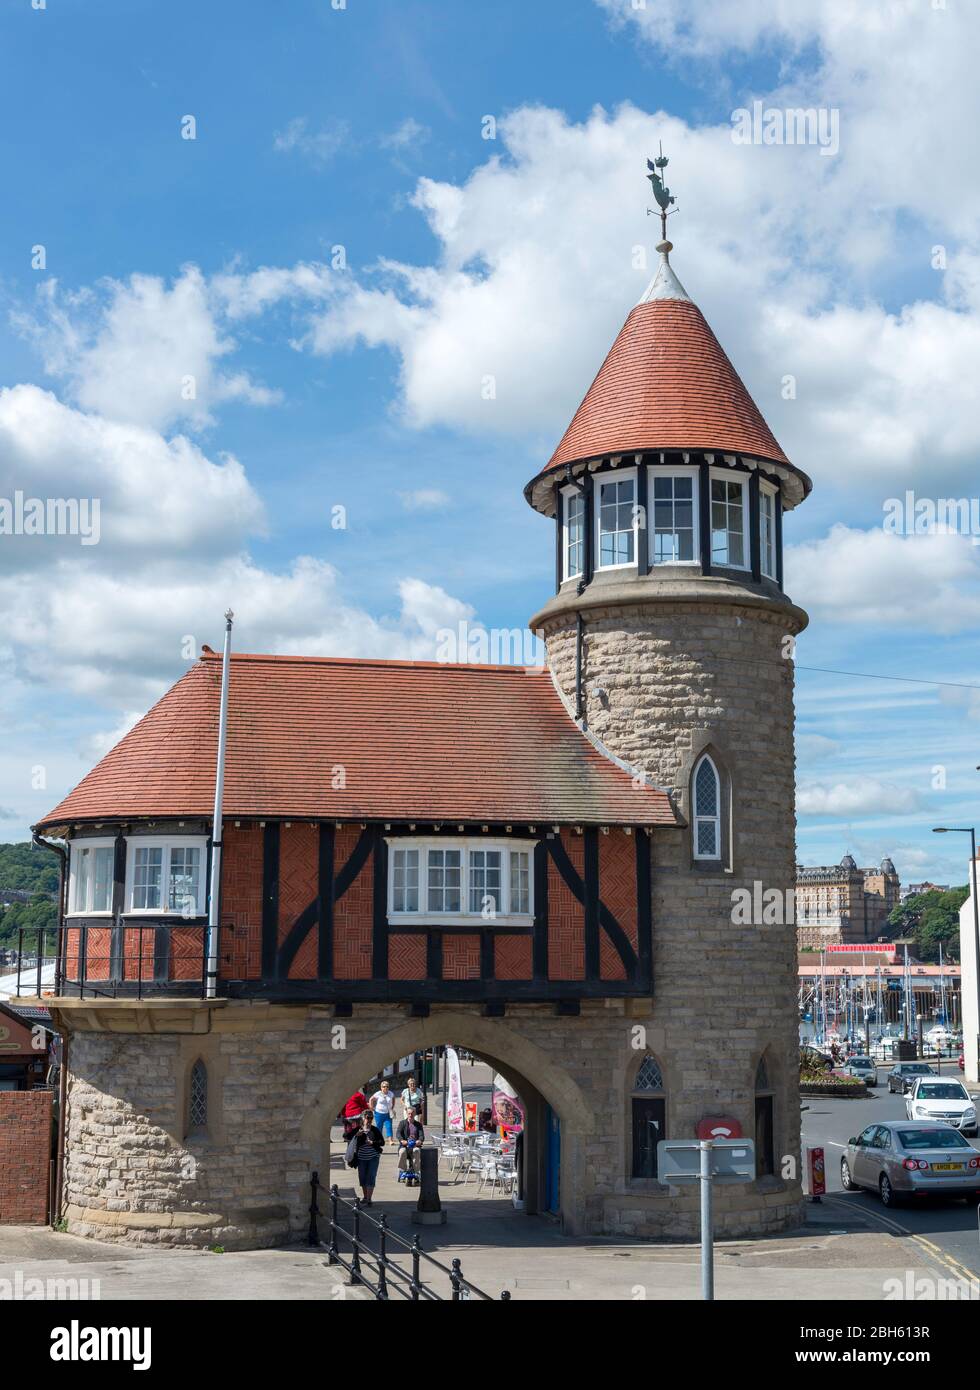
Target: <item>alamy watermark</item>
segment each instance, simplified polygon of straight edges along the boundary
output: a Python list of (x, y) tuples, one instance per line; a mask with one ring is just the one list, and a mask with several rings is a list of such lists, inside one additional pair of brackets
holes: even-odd
[(0, 1301), (96, 1301), (101, 1299), (101, 1285), (99, 1279), (64, 1277), (49, 1277), (25, 1276), (23, 1269), (15, 1269), (12, 1278), (0, 1277)]
[(883, 529), (886, 533), (906, 536), (942, 533), (969, 536), (973, 545), (980, 545), (980, 497), (966, 498), (933, 498), (917, 496), (912, 489), (906, 491), (903, 498), (888, 498), (883, 503)]
[(99, 543), (100, 535), (101, 507), (99, 498), (45, 498), (27, 497), (18, 488), (11, 498), (0, 498), (0, 536), (79, 536), (82, 545), (93, 545)]
[(747, 145), (817, 145), (822, 156), (832, 156), (839, 152), (839, 108), (786, 108), (764, 107), (763, 102), (757, 98), (750, 108), (736, 108), (731, 114), (733, 143)]
[(487, 629), (479, 625), (471, 625), (463, 619), (453, 628), (442, 628), (436, 631), (436, 662), (450, 664), (482, 664), (542, 667), (547, 663), (544, 644), (540, 636), (529, 629)]

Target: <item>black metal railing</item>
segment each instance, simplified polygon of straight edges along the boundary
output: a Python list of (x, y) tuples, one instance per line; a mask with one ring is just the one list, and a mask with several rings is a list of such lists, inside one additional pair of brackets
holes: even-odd
[[(326, 1245), (328, 1266), (339, 1265), (348, 1271), (350, 1285), (364, 1287), (378, 1300), (386, 1300), (394, 1296), (413, 1301), (496, 1301), (493, 1296), (480, 1289), (463, 1275), (460, 1260), (455, 1257), (449, 1267), (422, 1250), (418, 1234), (410, 1242), (391, 1229), (383, 1212), (376, 1219), (365, 1211), (360, 1199), (348, 1200), (340, 1196), (338, 1186), (334, 1183), (329, 1190), (329, 1240)], [(324, 1216), (318, 1205), (318, 1193), (324, 1190), (316, 1171), (312, 1173), (311, 1184), (310, 1220), (308, 1242), (312, 1246), (323, 1245), (319, 1233), (319, 1222)], [(448, 1280), (449, 1294), (440, 1293), (422, 1278), (423, 1261), (427, 1270), (432, 1269)], [(391, 1258), (391, 1245), (411, 1258), (410, 1273)], [(368, 1228), (367, 1234), (376, 1233), (377, 1249), (372, 1248), (363, 1231), (364, 1222)], [(346, 1229), (340, 1220), (341, 1211), (351, 1214), (351, 1230)], [(510, 1291), (503, 1290), (500, 1300), (510, 1301)], [(342, 1241), (350, 1245), (349, 1253), (340, 1249)]]
[[(18, 996), (50, 994), (97, 998), (142, 998), (156, 996), (204, 998), (208, 995), (208, 927), (200, 921), (185, 922), (178, 918), (163, 922), (118, 917), (97, 922), (73, 922), (41, 928), (18, 927), (16, 958), (16, 991)], [(220, 964), (220, 927), (216, 950)]]

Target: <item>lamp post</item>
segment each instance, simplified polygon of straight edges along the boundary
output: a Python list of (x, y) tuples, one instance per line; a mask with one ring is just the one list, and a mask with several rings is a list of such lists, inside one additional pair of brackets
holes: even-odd
[[(971, 878), (970, 885), (973, 908), (974, 928), (974, 975), (977, 992), (977, 1009), (978, 1031), (980, 1029), (980, 904), (978, 900), (976, 862), (977, 855), (975, 827), (935, 827), (933, 833), (960, 833), (969, 834), (971, 838)], [(980, 1073), (980, 1031), (975, 1039), (977, 1066)]]

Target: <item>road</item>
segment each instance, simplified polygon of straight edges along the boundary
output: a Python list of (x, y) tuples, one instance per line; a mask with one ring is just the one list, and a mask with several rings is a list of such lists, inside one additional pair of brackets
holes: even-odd
[[(893, 1230), (898, 1227), (931, 1243), (964, 1271), (980, 1279), (980, 1213), (976, 1204), (950, 1199), (934, 1198), (886, 1211), (875, 1196), (867, 1192), (843, 1193), (840, 1181), (840, 1162), (847, 1140), (871, 1123), (906, 1118), (904, 1099), (899, 1095), (890, 1095), (884, 1083), (863, 1100), (835, 1100), (807, 1096), (804, 1103), (811, 1107), (802, 1114), (804, 1145), (824, 1146), (828, 1195), (852, 1208), (857, 1208), (876, 1225)], [(980, 1149), (980, 1142), (975, 1138), (967, 1142)], [(884, 1082), (885, 1069), (879, 1067), (879, 1074)]]

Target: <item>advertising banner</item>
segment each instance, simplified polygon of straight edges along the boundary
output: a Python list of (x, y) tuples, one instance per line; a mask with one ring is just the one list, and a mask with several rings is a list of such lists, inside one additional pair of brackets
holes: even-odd
[(464, 1116), (460, 1068), (458, 1054), (454, 1048), (446, 1047), (447, 1088), (447, 1131), (462, 1131), (464, 1127)]

